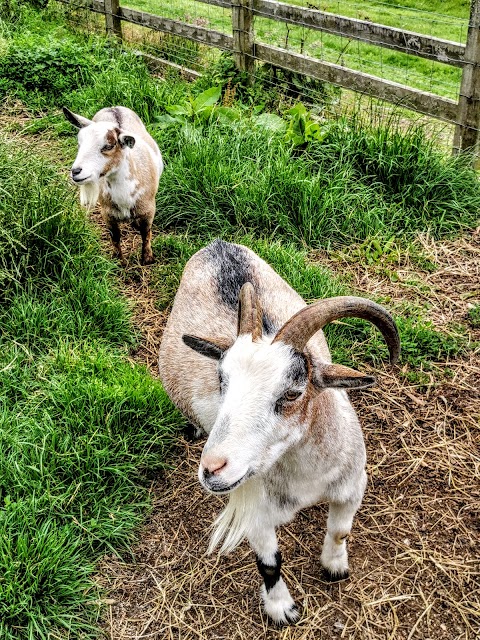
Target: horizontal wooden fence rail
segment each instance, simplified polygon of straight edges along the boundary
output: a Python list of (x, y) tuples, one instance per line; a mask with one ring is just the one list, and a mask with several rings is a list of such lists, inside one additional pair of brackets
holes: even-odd
[(233, 46), (233, 37), (217, 31), (198, 26), (190, 25), (176, 20), (159, 17), (159, 16), (123, 7), (119, 7), (118, 14), (121, 20), (149, 28), (153, 30), (164, 32), (181, 37), (210, 46), (226, 50), (232, 50)]
[(271, 0), (255, 0), (253, 11), (254, 15), (288, 23), (300, 25), (316, 30), (326, 32), (332, 35), (344, 37), (395, 50), (401, 52), (456, 66), (463, 66), (465, 48), (462, 44), (382, 25), (367, 21), (346, 17)]
[[(252, 4), (252, 13), (256, 16), (306, 27), (333, 35), (358, 40), (366, 43), (391, 49), (442, 63), (460, 67), (464, 66), (465, 45), (459, 43), (375, 23), (284, 3), (273, 0), (255, 0)], [(236, 0), (198, 0), (199, 2), (218, 6), (223, 8), (230, 9)]]
[(395, 103), (432, 116), (436, 118), (452, 122), (456, 122), (457, 102), (437, 95), (411, 88), (401, 84), (361, 72), (351, 70), (339, 65), (323, 61), (303, 55), (292, 53), (276, 47), (255, 43), (255, 52), (257, 59), (279, 67), (284, 68), (358, 92), (367, 94), (383, 100)]
[[(267, 63), (403, 106), (432, 117), (456, 124), (454, 149), (478, 149), (480, 140), (480, 0), (471, 0), (470, 20), (466, 45), (459, 43), (370, 22), (271, 0), (196, 0), (203, 3), (231, 10), (232, 35), (148, 13), (120, 6), (118, 0), (58, 0), (63, 3), (105, 14), (107, 32), (122, 38), (121, 22), (124, 21), (232, 52), (237, 66), (241, 70), (253, 73), (255, 61)], [(342, 66), (255, 41), (253, 27), (254, 18), (265, 18), (324, 32), (332, 35), (356, 40), (463, 69), (459, 102)]]

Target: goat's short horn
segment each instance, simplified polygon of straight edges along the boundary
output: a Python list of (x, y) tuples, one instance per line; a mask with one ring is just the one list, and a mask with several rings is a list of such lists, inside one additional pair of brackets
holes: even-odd
[(246, 282), (241, 288), (239, 296), (238, 321), (238, 335), (247, 334), (252, 334), (252, 340), (260, 339), (262, 335), (262, 311), (261, 306), (253, 286), (250, 282)]
[(320, 300), (302, 309), (289, 319), (275, 336), (273, 342), (281, 341), (290, 345), (295, 349), (301, 352), (311, 337), (330, 322), (346, 317), (362, 318), (371, 322), (381, 331), (389, 349), (391, 363), (398, 362), (400, 354), (400, 340), (397, 327), (391, 315), (380, 305), (368, 299), (350, 296), (343, 296)]

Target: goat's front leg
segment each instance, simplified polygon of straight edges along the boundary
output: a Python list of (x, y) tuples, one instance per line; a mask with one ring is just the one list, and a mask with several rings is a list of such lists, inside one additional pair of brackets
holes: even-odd
[(257, 566), (264, 581), (260, 591), (266, 614), (278, 625), (295, 622), (299, 616), (298, 610), (281, 575), (281, 554), (279, 550), (274, 527), (268, 526), (264, 527), (258, 526), (258, 532), (248, 536), (248, 540), (257, 557)]
[(119, 225), (116, 219), (107, 215), (104, 215), (104, 218), (107, 225), (108, 231), (110, 235), (114, 249), (114, 257), (118, 258), (124, 265), (124, 259), (121, 247), (121, 233)]
[(336, 581), (348, 578), (349, 574), (348, 558), (346, 541), (351, 529), (354, 516), (360, 504), (359, 499), (341, 503), (330, 502), (329, 506), (329, 510), (327, 522), (327, 530), (324, 541), (321, 557), (321, 562), (325, 571), (325, 577), (331, 581)]

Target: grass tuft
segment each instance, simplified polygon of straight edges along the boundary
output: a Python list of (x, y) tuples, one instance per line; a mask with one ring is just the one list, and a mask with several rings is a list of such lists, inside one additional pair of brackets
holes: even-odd
[(186, 126), (159, 131), (157, 138), (169, 162), (160, 185), (157, 222), (162, 229), (191, 229), (206, 235), (231, 235), (240, 228), (246, 233), (284, 239), (297, 245), (315, 248), (348, 245), (374, 237), (383, 242), (395, 238), (408, 242), (420, 231), (428, 231), (436, 238), (451, 236), (476, 223), (480, 204), (480, 184), (475, 173), (461, 157), (445, 158), (424, 135), (421, 129), (413, 128), (405, 134), (392, 124), (389, 128), (363, 126), (357, 119), (332, 123), (324, 142), (310, 142), (307, 152), (298, 157), (280, 133), (276, 135), (255, 126), (247, 118), (228, 126), (193, 127)]

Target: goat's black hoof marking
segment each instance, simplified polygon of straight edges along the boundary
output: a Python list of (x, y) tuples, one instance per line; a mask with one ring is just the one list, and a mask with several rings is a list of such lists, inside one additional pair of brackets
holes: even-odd
[(324, 567), (322, 571), (322, 576), (325, 581), (330, 583), (337, 582), (345, 580), (349, 578), (349, 570), (339, 573), (333, 573)]
[(299, 620), (300, 614), (298, 607), (296, 605), (292, 605), (289, 610), (284, 612), (284, 619), (278, 620), (274, 620), (275, 627), (279, 628), (294, 624)]
[(286, 624), (293, 624), (297, 622), (300, 616), (299, 608), (295, 605), (291, 605), (293, 606), (285, 613), (286, 619)]

